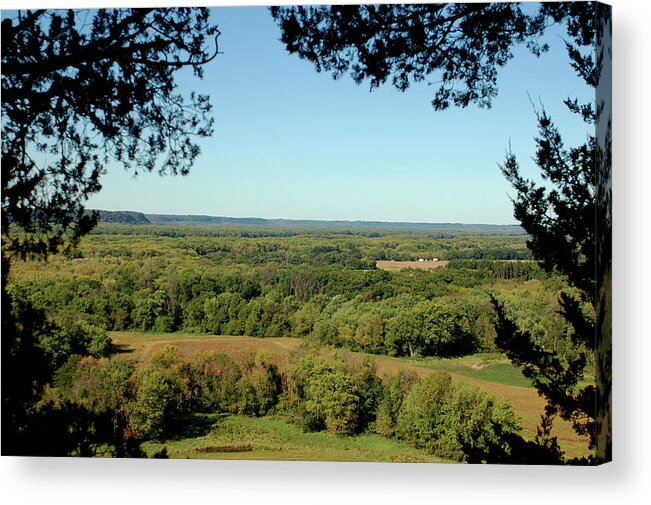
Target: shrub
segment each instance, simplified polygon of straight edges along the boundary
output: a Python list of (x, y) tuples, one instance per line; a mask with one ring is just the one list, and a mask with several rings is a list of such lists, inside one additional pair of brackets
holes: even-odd
[(507, 461), (511, 450), (507, 440), (515, 440), (514, 436), (520, 429), (516, 416), (506, 403), (497, 403), (495, 399), (475, 387), (454, 384), (449, 375), (440, 373), (431, 375), (415, 383), (401, 405), (396, 424), (396, 432), (397, 436), (419, 447), (445, 458), (474, 463)]
[(329, 363), (322, 357), (310, 355), (300, 360), (290, 370), (288, 374), (284, 401), (289, 408), (293, 421), (307, 431), (318, 431), (324, 429), (334, 433), (348, 435), (358, 433), (366, 428), (375, 418), (375, 411), (382, 395), (382, 385), (370, 364), (366, 364), (356, 371), (342, 363)]
[[(123, 413), (130, 396), (129, 380), (134, 371), (132, 365), (121, 359), (97, 359), (90, 356), (77, 361), (73, 379), (68, 391), (68, 399), (78, 404), (82, 405), (90, 411), (98, 413), (109, 411), (116, 413)], [(66, 364), (57, 374), (57, 378), (61, 379), (61, 373), (70, 365)], [(68, 361), (74, 363), (74, 357)]]
[(305, 391), (306, 395), (305, 410), (317, 419), (320, 419), (327, 430), (339, 434), (353, 434), (357, 431), (359, 411), (358, 412), (359, 397), (356, 393), (353, 380), (340, 370), (324, 370), (310, 378), (306, 385)]
[(190, 372), (189, 365), (179, 358), (175, 348), (167, 347), (156, 355), (148, 365), (138, 370), (132, 377), (135, 390), (135, 397), (130, 409), (129, 418), (129, 423), (132, 429), (146, 438), (160, 438), (167, 434), (172, 433), (181, 417), (188, 412), (192, 398)]
[(30, 435), (34, 441), (38, 441), (42, 446), (40, 454), (55, 455), (71, 455), (90, 456), (97, 455), (121, 457), (142, 455), (139, 446), (139, 440), (127, 426), (128, 408), (131, 402), (130, 378), (134, 368), (127, 362), (121, 359), (98, 359), (91, 357), (72, 356), (54, 375), (54, 388), (47, 388), (35, 411), (37, 423), (43, 423), (38, 429), (39, 433)]
[(444, 434), (446, 421), (445, 417), (449, 409), (448, 398), (452, 396), (454, 388), (450, 374), (434, 373), (416, 383), (404, 400), (398, 415), (397, 424), (397, 432), (400, 437), (421, 448), (437, 453), (437, 449)]
[(397, 436), (397, 426), (398, 418), (402, 405), (404, 399), (418, 379), (417, 375), (414, 372), (402, 370), (393, 376), (385, 380), (384, 385), (384, 393), (377, 410), (376, 415), (376, 432), (382, 436), (393, 437)]
[(370, 426), (376, 421), (378, 407), (384, 396), (384, 385), (381, 379), (377, 376), (374, 364), (370, 360), (366, 360), (361, 368), (354, 374), (353, 379), (359, 399), (358, 412), (358, 431), (366, 430)]
[(262, 351), (246, 360), (243, 366), (243, 374), (237, 384), (237, 388), (239, 396), (238, 407), (238, 412), (244, 414), (257, 416), (261, 416), (266, 414), (277, 404), (281, 388), (281, 379), (276, 365), (272, 363), (270, 357)]
[(109, 355), (113, 348), (112, 340), (110, 338), (106, 330), (82, 321), (80, 323), (80, 327), (83, 332), (83, 338), (85, 342), (88, 353), (89, 354), (95, 357), (105, 357)]
[[(486, 394), (477, 388), (464, 384), (460, 384), (450, 404), (449, 414), (447, 419), (449, 446), (452, 450), (448, 456), (456, 459), (460, 459), (470, 463), (491, 462), (499, 462), (509, 457), (511, 449), (507, 441), (513, 439), (512, 435), (520, 430), (518, 419), (506, 402), (498, 402), (492, 397)], [(442, 455), (446, 454), (443, 450)]]
[(190, 363), (195, 402), (201, 411), (236, 412), (239, 400), (237, 384), (241, 377), (241, 371), (235, 362), (227, 356), (214, 352), (197, 354)]

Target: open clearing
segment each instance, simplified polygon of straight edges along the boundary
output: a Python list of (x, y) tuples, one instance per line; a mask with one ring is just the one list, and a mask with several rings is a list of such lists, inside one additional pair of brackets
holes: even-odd
[(376, 263), (377, 268), (390, 271), (397, 271), (410, 268), (415, 269), (434, 270), (444, 268), (448, 263), (448, 261), (433, 261), (429, 260), (419, 261), (406, 261), (384, 260), (378, 260)]
[(235, 336), (191, 335), (180, 333), (151, 333), (129, 332), (109, 332), (114, 344), (118, 348), (119, 352), (140, 362), (146, 362), (168, 345), (174, 346), (182, 357), (187, 359), (199, 353), (210, 351), (216, 351), (231, 356), (237, 361), (251, 354), (260, 351), (268, 352), (275, 363), (281, 366), (285, 363), (291, 351), (298, 348), (303, 340), (296, 338), (264, 338)]
[[(529, 386), (517, 368), (513, 367), (502, 354), (478, 354), (459, 358), (423, 358), (417, 359), (372, 355), (379, 376), (391, 375), (400, 370), (411, 370), (422, 377), (433, 372), (447, 372), (456, 380), (475, 385), (499, 399), (508, 401), (520, 417), (524, 436), (529, 439), (534, 438), (545, 403), (534, 388)], [(263, 350), (281, 367), (286, 363), (292, 351), (298, 352), (305, 341), (295, 338), (260, 338), (241, 336), (228, 336), (146, 333), (129, 332), (111, 332), (111, 337), (121, 353), (138, 361), (147, 361), (166, 346), (173, 345), (183, 357), (187, 358), (200, 352), (217, 351), (239, 360), (252, 353)], [(568, 457), (588, 455), (587, 438), (578, 436), (568, 422), (556, 418), (552, 431)], [(341, 349), (337, 351), (344, 360), (361, 362), (367, 355)], [(241, 459), (251, 459), (250, 455), (239, 455)]]
[(373, 435), (362, 435), (351, 437), (333, 435), (326, 432), (306, 433), (296, 426), (276, 417), (268, 416), (258, 418), (226, 414), (195, 414), (189, 418), (183, 429), (174, 439), (161, 442), (147, 442), (143, 444), (143, 449), (149, 457), (165, 447), (169, 458), (273, 460), (296, 461), (361, 461), (431, 463), (453, 463), (432, 455), (395, 440)]

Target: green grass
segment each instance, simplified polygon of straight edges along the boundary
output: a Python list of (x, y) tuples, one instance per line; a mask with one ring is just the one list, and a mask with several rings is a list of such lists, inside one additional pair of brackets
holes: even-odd
[[(437, 358), (433, 357), (414, 359), (403, 358), (408, 362), (437, 371), (446, 372), (489, 382), (511, 386), (533, 388), (531, 381), (524, 376), (520, 368), (513, 365), (504, 354), (496, 353), (479, 353), (456, 358)], [(594, 376), (588, 370), (584, 379), (577, 384), (580, 389), (590, 385), (594, 385)]]
[(187, 419), (180, 433), (176, 438), (159, 442), (147, 442), (143, 444), (143, 449), (149, 457), (165, 447), (170, 458), (308, 461), (397, 462), (432, 463), (453, 463), (397, 441), (373, 435), (338, 436), (323, 432), (307, 433), (278, 417), (253, 418), (227, 414), (196, 414)]
[(503, 354), (493, 353), (483, 353), (457, 358), (433, 358), (405, 359), (403, 360), (425, 368), (429, 368), (435, 371), (451, 373), (484, 381), (511, 386), (522, 387), (532, 387), (531, 382), (523, 376), (519, 368), (514, 366)]

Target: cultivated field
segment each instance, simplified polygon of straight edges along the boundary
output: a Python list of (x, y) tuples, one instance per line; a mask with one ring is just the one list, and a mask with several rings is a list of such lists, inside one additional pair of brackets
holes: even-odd
[(180, 356), (187, 359), (199, 353), (210, 351), (217, 351), (233, 358), (237, 361), (251, 354), (260, 351), (266, 351), (277, 365), (283, 366), (291, 351), (298, 348), (303, 340), (296, 338), (263, 338), (236, 336), (190, 335), (179, 333), (172, 334), (166, 333), (112, 332), (110, 334), (114, 344), (118, 349), (120, 353), (141, 363), (146, 363), (155, 355), (166, 347), (171, 345), (176, 348)]
[[(460, 358), (397, 358), (386, 356), (372, 355), (379, 376), (391, 375), (402, 369), (410, 370), (421, 376), (434, 372), (447, 372), (456, 380), (475, 385), (500, 400), (508, 401), (516, 414), (520, 415), (524, 437), (532, 439), (535, 435), (545, 403), (520, 373), (502, 354), (476, 354)], [(142, 362), (147, 361), (166, 346), (173, 345), (182, 356), (187, 358), (199, 352), (216, 351), (226, 354), (238, 360), (252, 353), (264, 350), (282, 368), (292, 352), (299, 352), (304, 341), (296, 338), (260, 338), (241, 336), (193, 336), (181, 334), (153, 334), (133, 332), (112, 332), (111, 337), (122, 353)], [(569, 457), (588, 455), (587, 439), (576, 434), (568, 422), (556, 418), (552, 432), (558, 439), (561, 447)], [(362, 361), (366, 355), (341, 349), (338, 354), (347, 361)], [(230, 454), (228, 458), (252, 459), (250, 451)], [(274, 459), (272, 450), (267, 459)], [(263, 460), (263, 454), (255, 457)]]
[(448, 261), (439, 260), (435, 261), (430, 260), (416, 261), (406, 261), (384, 260), (379, 260), (375, 263), (378, 269), (393, 271), (397, 271), (410, 268), (414, 269), (433, 270), (444, 268), (448, 263)]

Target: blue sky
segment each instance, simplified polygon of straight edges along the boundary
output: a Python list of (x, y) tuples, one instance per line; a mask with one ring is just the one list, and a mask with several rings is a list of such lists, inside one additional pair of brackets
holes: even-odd
[(560, 127), (569, 145), (583, 141), (587, 133), (585, 125), (561, 105), (567, 96), (589, 97), (589, 92), (569, 67), (560, 34), (549, 34), (550, 52), (537, 59), (524, 48), (515, 48), (515, 58), (500, 71), (499, 95), (489, 111), (474, 106), (435, 113), (430, 103), (436, 89), (422, 82), (401, 93), (388, 85), (370, 93), (367, 84), (356, 85), (348, 76), (336, 81), (329, 74), (317, 73), (311, 64), (287, 53), (279, 39), (280, 33), (265, 7), (214, 8), (212, 18), (220, 26), (220, 56), (207, 66), (203, 82), (184, 75), (179, 80), (179, 88), (210, 94), (214, 106), (215, 136), (201, 141), (202, 154), (187, 177), (140, 174), (136, 178), (118, 166), (111, 166), (102, 180), (104, 189), (89, 200), (88, 207), (115, 210), (136, 210), (150, 213), (219, 215), (246, 217), (514, 224), (509, 186), (497, 168), (510, 144), (528, 175), (535, 176), (536, 170), (531, 160), (534, 153), (535, 117), (529, 96), (536, 102), (541, 101)]

